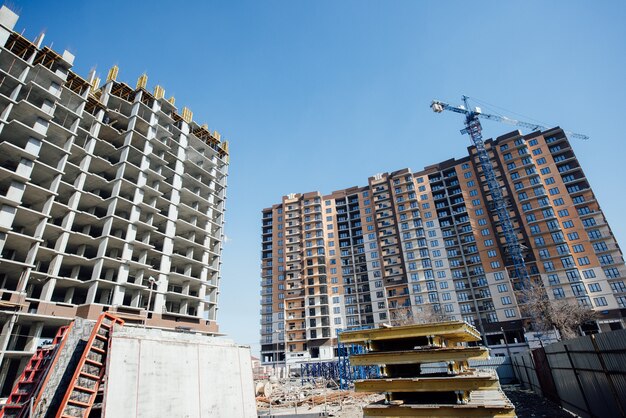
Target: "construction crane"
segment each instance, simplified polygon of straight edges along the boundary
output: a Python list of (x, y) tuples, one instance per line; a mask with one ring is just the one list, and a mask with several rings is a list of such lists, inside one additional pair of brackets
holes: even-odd
[[(516, 277), (520, 280), (522, 288), (527, 288), (530, 283), (530, 279), (523, 255), (524, 246), (518, 240), (500, 184), (496, 177), (492, 163), (482, 138), (482, 128), (479, 118), (481, 118), (536, 130), (543, 130), (548, 129), (540, 125), (514, 120), (501, 116), (482, 113), (480, 108), (470, 109), (468, 96), (462, 96), (464, 105), (456, 106), (437, 100), (432, 100), (431, 107), (434, 112), (441, 113), (445, 110), (465, 115), (465, 128), (461, 130), (461, 134), (468, 134), (477, 150), (478, 155), (494, 205), (495, 210), (498, 216), (506, 242), (506, 249), (513, 262)], [(566, 132), (571, 137), (587, 140), (586, 135)]]

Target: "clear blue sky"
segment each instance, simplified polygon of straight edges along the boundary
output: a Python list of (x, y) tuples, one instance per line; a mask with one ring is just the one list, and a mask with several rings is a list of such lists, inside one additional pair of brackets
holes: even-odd
[[(362, 184), (374, 173), (410, 167), (416, 170), (451, 157), (464, 157), (469, 139), (460, 135), (461, 117), (454, 114), (435, 115), (428, 107), (433, 97), (458, 104), (462, 93), (510, 110), (499, 113), (522, 119), (534, 119), (591, 136), (591, 141), (571, 141), (619, 242), (626, 245), (626, 186), (626, 144), (623, 125), (626, 99), (626, 1), (552, 1), (270, 1), (13, 1), (21, 15), (16, 29), (32, 38), (45, 29), (45, 43), (58, 50), (68, 49), (76, 55), (75, 70), (84, 76), (94, 66), (103, 78), (111, 65), (120, 65), (120, 78), (133, 85), (140, 74), (147, 71), (150, 85), (159, 84), (176, 97), (178, 105), (191, 107), (195, 120), (221, 132), (232, 144), (226, 222), (228, 241), (224, 247), (219, 319), (223, 332), (258, 351), (260, 268), (260, 211), (288, 193), (318, 190), (325, 192)], [(512, 130), (506, 125), (484, 122), (486, 135), (496, 136)]]

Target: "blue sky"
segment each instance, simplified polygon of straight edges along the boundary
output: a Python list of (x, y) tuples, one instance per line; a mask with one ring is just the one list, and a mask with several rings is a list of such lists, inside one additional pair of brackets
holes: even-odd
[[(435, 115), (428, 107), (433, 98), (459, 104), (462, 93), (501, 107), (482, 109), (529, 121), (534, 120), (591, 136), (591, 141), (571, 141), (619, 242), (626, 241), (626, 222), (621, 214), (626, 206), (626, 142), (623, 137), (626, 61), (626, 2), (614, 1), (491, 1), (479, 2), (457, 1), (106, 1), (13, 1), (21, 16), (16, 28), (32, 38), (45, 29), (45, 43), (57, 50), (68, 49), (76, 55), (75, 70), (85, 76), (93, 66), (103, 79), (112, 64), (120, 65), (120, 78), (132, 85), (143, 71), (149, 75), (149, 86), (164, 85), (167, 95), (175, 95), (178, 107), (189, 106), (199, 124), (204, 122), (230, 140), (231, 158), (226, 221), (227, 242), (224, 248), (219, 320), (222, 330), (239, 342), (258, 350), (259, 309), (260, 223), (261, 209), (278, 202), (285, 193), (319, 190), (324, 193), (365, 183), (375, 173), (410, 167), (416, 170), (451, 157), (464, 157), (469, 139), (459, 134), (463, 119), (455, 114)], [(498, 136), (511, 130), (510, 126), (484, 122), (486, 136)]]

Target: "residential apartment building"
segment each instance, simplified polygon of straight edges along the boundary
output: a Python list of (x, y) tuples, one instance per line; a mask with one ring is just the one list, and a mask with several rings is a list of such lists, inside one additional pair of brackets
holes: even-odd
[(0, 396), (7, 396), (13, 383), (38, 345), (54, 336), (58, 328), (75, 317), (96, 318), (103, 311), (112, 312), (129, 322), (162, 328), (184, 328), (214, 335), (218, 330), (216, 320), (228, 158), (228, 144), (216, 133), (193, 121), (190, 109), (177, 110), (173, 98), (165, 100), (163, 87), (156, 86), (153, 92), (146, 90), (147, 76), (140, 76), (135, 89), (117, 79), (117, 67), (112, 68), (102, 86), (93, 73), (86, 80), (72, 71), (73, 55), (68, 52), (58, 53), (43, 44), (43, 35), (32, 42), (13, 30), (18, 16), (4, 6), (0, 11), (0, 335)]
[[(333, 358), (336, 354), (336, 333), (341, 330), (401, 321), (410, 317), (424, 321), (434, 317), (464, 320), (476, 326), (484, 334), (484, 343), (502, 350), (509, 345), (520, 348), (530, 336), (515, 293), (521, 286), (514, 271), (475, 148), (469, 146), (467, 158), (447, 160), (414, 173), (408, 169), (369, 177), (367, 186), (347, 189), (324, 195), (316, 192), (284, 196), (281, 202), (262, 211), (261, 320), (261, 353), (265, 364)], [(524, 258), (531, 277), (542, 281), (550, 298), (569, 300), (599, 311), (598, 327), (603, 330), (622, 328), (626, 304), (626, 268), (621, 251), (566, 136), (560, 128), (523, 135), (516, 131), (485, 143), (506, 200), (515, 231), (525, 250)]]

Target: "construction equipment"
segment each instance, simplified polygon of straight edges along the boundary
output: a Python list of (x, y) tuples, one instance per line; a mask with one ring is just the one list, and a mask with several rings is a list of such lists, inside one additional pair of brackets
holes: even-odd
[[(355, 391), (360, 392), (378, 392), (385, 395), (385, 401), (373, 403), (363, 408), (363, 416), (392, 417), (408, 416), (441, 417), (515, 417), (514, 407), (501, 390), (497, 374), (492, 370), (481, 370), (470, 368), (468, 360), (488, 357), (488, 349), (479, 346), (469, 347), (467, 343), (481, 341), (480, 333), (472, 326), (460, 320), (446, 322), (411, 325), (358, 331), (345, 331), (339, 335), (340, 340), (345, 343), (362, 345), (367, 352), (350, 356), (351, 364), (377, 366), (381, 368), (381, 377), (355, 380)], [(446, 371), (433, 372), (422, 366), (430, 363), (443, 363)]]
[[(505, 238), (507, 252), (513, 263), (515, 275), (519, 280), (522, 288), (527, 288), (530, 283), (529, 274), (523, 256), (523, 246), (518, 239), (500, 184), (495, 174), (494, 168), (482, 138), (482, 128), (479, 118), (481, 118), (536, 130), (543, 130), (548, 129), (540, 125), (519, 121), (502, 116), (482, 113), (481, 109), (477, 107), (472, 110), (469, 105), (469, 97), (462, 96), (464, 105), (456, 106), (437, 100), (432, 100), (431, 107), (434, 112), (441, 113), (445, 110), (465, 115), (465, 127), (460, 133), (469, 135), (476, 149), (494, 205)], [(586, 135), (578, 134), (569, 132), (569, 136), (582, 139), (589, 139)]]
[(16, 383), (10, 395), (0, 413), (0, 418), (11, 418), (26, 417), (32, 410), (37, 401), (39, 390), (45, 382), (51, 367), (55, 362), (68, 331), (72, 325), (59, 328), (59, 329), (51, 344), (37, 348), (35, 353), (30, 359)]
[(124, 325), (124, 321), (110, 314), (103, 313), (99, 318), (88, 341), (56, 415), (56, 418), (67, 418), (78, 417), (87, 418), (94, 404), (98, 390), (105, 374), (106, 355), (108, 351), (112, 328), (116, 324)]

